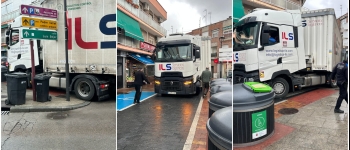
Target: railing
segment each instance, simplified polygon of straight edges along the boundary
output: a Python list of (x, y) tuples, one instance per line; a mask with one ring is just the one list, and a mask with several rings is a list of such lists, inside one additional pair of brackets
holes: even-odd
[(141, 19), (142, 21), (146, 23), (152, 27), (156, 30), (163, 34), (165, 36), (167, 34), (167, 30), (160, 25), (160, 24), (155, 21), (147, 14), (143, 11), (142, 12), (141, 8), (137, 9), (132, 6), (124, 0), (117, 0), (117, 3), (124, 8), (130, 12), (134, 15)]
[(16, 17), (20, 16), (20, 9), (18, 9), (16, 10), (11, 12), (3, 15), (1, 17), (1, 21), (2, 23), (16, 18)]
[(118, 34), (118, 39), (117, 37), (118, 41), (118, 44), (122, 44), (122, 45), (134, 48), (140, 49), (140, 41), (134, 39), (126, 36), (122, 34)]
[(286, 0), (260, 0), (260, 1), (268, 3), (275, 6), (282, 7), (280, 8), (291, 10), (300, 9), (300, 8), (304, 10), (310, 10), (304, 7), (301, 8), (300, 6), (301, 5), (294, 2)]

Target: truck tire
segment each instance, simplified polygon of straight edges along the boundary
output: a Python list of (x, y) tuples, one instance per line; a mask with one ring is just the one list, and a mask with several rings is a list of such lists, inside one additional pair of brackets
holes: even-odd
[(280, 99), (285, 97), (289, 92), (289, 85), (287, 81), (285, 79), (281, 78), (276, 78), (272, 81), (271, 86), (274, 89), (275, 93), (275, 98)]
[(92, 82), (88, 79), (84, 78), (81, 78), (77, 80), (74, 85), (74, 91), (76, 95), (78, 98), (83, 100), (90, 101), (92, 100), (95, 94), (95, 88)]

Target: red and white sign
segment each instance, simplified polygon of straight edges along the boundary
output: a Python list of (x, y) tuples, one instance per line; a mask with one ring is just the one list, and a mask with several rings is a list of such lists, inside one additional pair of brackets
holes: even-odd
[(144, 50), (152, 53), (154, 51), (155, 47), (155, 46), (152, 45), (144, 42), (140, 42), (140, 48)]

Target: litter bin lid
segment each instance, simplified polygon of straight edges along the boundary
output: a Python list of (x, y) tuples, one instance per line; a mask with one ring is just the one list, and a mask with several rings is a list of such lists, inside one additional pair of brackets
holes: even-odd
[(213, 104), (217, 106), (228, 107), (228, 106), (232, 106), (232, 91), (224, 91), (222, 92), (221, 92), (214, 94), (210, 97), (209, 104)]
[(19, 72), (15, 72), (10, 74), (5, 74), (6, 77), (18, 78), (22, 78), (27, 77), (27, 74), (25, 73)]
[(213, 83), (219, 81), (226, 81), (226, 79), (224, 78), (216, 78), (218, 79), (214, 79), (210, 82)]
[(232, 85), (232, 81), (231, 83), (228, 79), (227, 81), (225, 80), (219, 80), (221, 81), (214, 82), (210, 84), (210, 86), (214, 86), (219, 85), (228, 84)]
[(52, 78), (51, 77), (51, 75), (39, 74), (37, 75), (35, 75), (34, 79), (37, 80), (44, 80)]
[[(217, 142), (224, 143), (226, 148), (231, 148), (232, 140), (232, 117), (233, 113), (232, 112), (232, 107), (227, 107), (214, 112), (213, 114), (207, 122), (207, 128), (209, 135), (213, 139)], [(215, 136), (217, 135), (221, 137), (219, 137)]]
[(210, 90), (212, 94), (213, 93), (214, 94), (219, 92), (226, 91), (232, 91), (232, 85), (230, 84), (225, 84), (219, 85), (221, 84), (213, 86), (212, 86)]
[(270, 92), (260, 93), (256, 93), (252, 88), (245, 84), (240, 83), (242, 84), (240, 84), (234, 84), (233, 87), (233, 99), (232, 103), (233, 101), (232, 107), (233, 105), (233, 111), (243, 111), (251, 109), (255, 109), (263, 107), (268, 107), (269, 105), (270, 104), (274, 102), (275, 93), (272, 89)]
[(245, 82), (244, 84), (251, 88), (254, 92), (259, 93), (266, 93), (271, 92), (272, 88), (268, 85), (262, 83), (256, 82)]

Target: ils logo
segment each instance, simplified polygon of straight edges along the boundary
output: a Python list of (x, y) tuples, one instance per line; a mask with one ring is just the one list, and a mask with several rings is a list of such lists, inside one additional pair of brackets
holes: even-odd
[[(172, 69), (171, 64), (159, 64), (159, 70), (171, 70)], [(164, 65), (164, 66), (163, 67), (163, 65)]]
[(293, 40), (294, 38), (293, 37), (293, 33), (288, 33), (288, 37), (287, 38), (286, 32), (282, 32), (282, 39), (285, 40)]
[(234, 53), (233, 56), (233, 60), (234, 62), (238, 62), (239, 60), (239, 54), (238, 53)]

